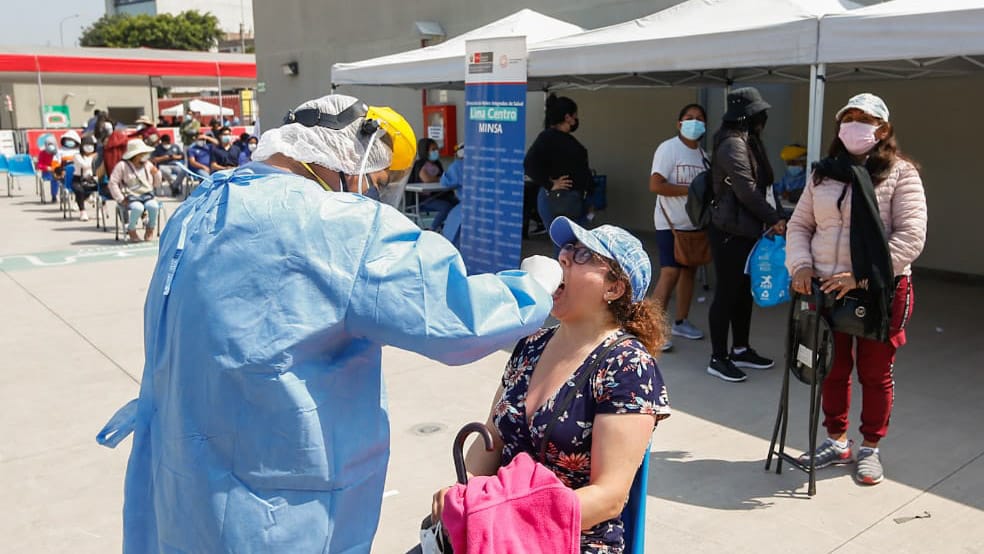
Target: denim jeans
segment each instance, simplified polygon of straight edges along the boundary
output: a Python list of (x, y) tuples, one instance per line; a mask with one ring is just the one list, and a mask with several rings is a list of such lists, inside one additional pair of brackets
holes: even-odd
[(147, 228), (152, 229), (156, 227), (160, 205), (159, 201), (155, 199), (151, 199), (143, 202), (132, 200), (128, 203), (129, 218), (127, 226), (128, 231), (135, 230), (143, 212), (146, 210), (148, 214)]

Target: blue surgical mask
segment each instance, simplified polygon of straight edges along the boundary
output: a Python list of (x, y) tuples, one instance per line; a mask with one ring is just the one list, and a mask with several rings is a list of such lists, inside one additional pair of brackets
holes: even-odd
[(787, 175), (793, 177), (797, 177), (803, 174), (806, 169), (802, 166), (788, 166), (786, 170)]
[(697, 140), (703, 136), (706, 130), (705, 123), (696, 119), (692, 119), (690, 120), (685, 120), (681, 122), (680, 134), (685, 138), (689, 140)]
[(431, 150), (428, 155), (428, 159), (431, 161), (438, 161), (440, 157), (440, 153), (436, 150)]

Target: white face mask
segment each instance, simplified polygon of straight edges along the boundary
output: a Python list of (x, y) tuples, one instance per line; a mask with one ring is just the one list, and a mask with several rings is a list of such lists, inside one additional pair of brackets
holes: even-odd
[(95, 146), (91, 145), (83, 145), (82, 148), (82, 152), (87, 153), (91, 153), (95, 151)]
[(458, 159), (464, 159), (465, 155), (464, 150), (464, 148), (460, 148), (455, 154)]

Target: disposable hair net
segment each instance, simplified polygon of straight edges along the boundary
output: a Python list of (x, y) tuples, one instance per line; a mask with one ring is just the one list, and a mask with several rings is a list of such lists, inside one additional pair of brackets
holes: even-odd
[[(300, 162), (313, 163), (328, 169), (357, 176), (372, 135), (362, 133), (360, 129), (364, 118), (360, 118), (340, 131), (320, 126), (307, 127), (299, 123), (286, 124), (263, 133), (251, 158), (256, 161), (266, 160), (277, 152)], [(300, 104), (294, 111), (315, 108), (326, 114), (338, 114), (357, 102), (356, 98), (344, 95), (329, 95)], [(389, 168), (392, 157), (392, 149), (383, 140), (372, 140), (371, 149), (365, 159), (365, 173), (372, 173)]]

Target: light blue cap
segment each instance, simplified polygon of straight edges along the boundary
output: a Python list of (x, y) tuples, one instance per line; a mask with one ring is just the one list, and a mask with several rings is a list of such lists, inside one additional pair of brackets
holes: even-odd
[(623, 228), (611, 225), (604, 225), (592, 230), (585, 229), (566, 217), (558, 217), (552, 222), (549, 232), (551, 239), (558, 247), (578, 241), (595, 253), (615, 261), (628, 276), (632, 291), (632, 302), (642, 301), (646, 297), (652, 274), (652, 265), (649, 257), (639, 240)]

